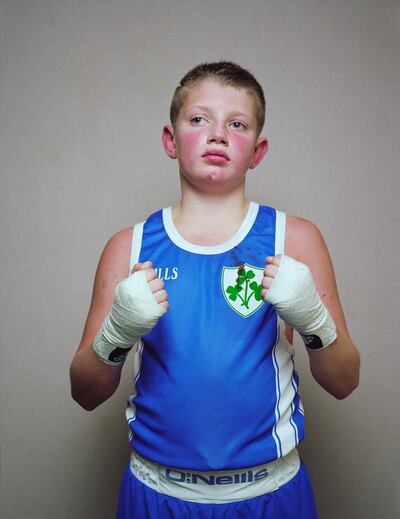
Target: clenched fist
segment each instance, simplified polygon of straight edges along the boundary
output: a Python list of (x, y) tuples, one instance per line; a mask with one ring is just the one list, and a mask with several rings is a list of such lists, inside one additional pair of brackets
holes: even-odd
[(155, 298), (157, 303), (164, 307), (166, 309), (170, 308), (167, 299), (168, 295), (164, 288), (164, 281), (157, 277), (156, 272), (153, 268), (152, 262), (147, 261), (143, 263), (139, 263), (135, 264), (132, 270), (131, 274), (143, 270), (145, 271), (147, 281), (149, 287)]

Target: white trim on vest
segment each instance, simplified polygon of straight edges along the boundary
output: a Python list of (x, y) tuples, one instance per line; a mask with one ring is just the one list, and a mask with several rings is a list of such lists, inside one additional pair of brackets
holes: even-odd
[(197, 254), (211, 255), (223, 253), (229, 251), (243, 241), (251, 229), (257, 217), (259, 208), (259, 204), (250, 200), (250, 204), (246, 215), (238, 231), (227, 242), (213, 246), (203, 246), (193, 244), (187, 241), (179, 234), (174, 225), (172, 219), (172, 212), (171, 207), (163, 209), (162, 214), (164, 227), (167, 234), (173, 243), (184, 250)]
[(130, 274), (135, 264), (139, 261), (139, 259), (142, 242), (143, 231), (144, 221), (135, 225), (133, 229), (132, 239), (132, 243), (130, 259)]
[(284, 254), (285, 248), (285, 244), (286, 222), (286, 213), (276, 210), (276, 216), (275, 239), (275, 255), (280, 254)]
[[(275, 416), (276, 422), (273, 429), (273, 436), (276, 444), (278, 457), (284, 456), (289, 452), (298, 444), (299, 438), (299, 431), (293, 419), (293, 414), (294, 408), (293, 403), (297, 389), (294, 378), (294, 366), (293, 362), (294, 348), (287, 340), (285, 334), (285, 323), (278, 317), (277, 329), (278, 339), (274, 347), (272, 357), (275, 370), (276, 390), (276, 395), (277, 401), (275, 409)], [(284, 254), (285, 250), (286, 220), (286, 213), (276, 210), (275, 241), (275, 255), (280, 254)]]
[(276, 377), (276, 394), (277, 400), (275, 410), (275, 415), (276, 421), (273, 430), (273, 436), (276, 444), (278, 457), (284, 456), (294, 448), (298, 444), (299, 436), (298, 428), (293, 419), (293, 413), (294, 409), (292, 403), (296, 395), (297, 388), (294, 379), (294, 374), (293, 357), (288, 350), (285, 336), (283, 320), (278, 319), (278, 333), (279, 337), (272, 354)]

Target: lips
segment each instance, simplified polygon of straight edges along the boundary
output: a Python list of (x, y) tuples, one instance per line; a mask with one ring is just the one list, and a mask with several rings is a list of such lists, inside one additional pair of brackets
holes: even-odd
[(229, 158), (226, 153), (221, 150), (217, 149), (210, 149), (212, 150), (207, 150), (202, 156), (205, 160), (211, 163), (216, 164), (223, 164), (229, 161)]

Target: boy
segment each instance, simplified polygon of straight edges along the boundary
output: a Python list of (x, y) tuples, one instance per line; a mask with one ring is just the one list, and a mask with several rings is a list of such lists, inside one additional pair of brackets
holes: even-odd
[(93, 297), (82, 340), (71, 366), (72, 395), (85, 409), (92, 409), (111, 396), (118, 386), (123, 362), (134, 345), (135, 392), (129, 399), (126, 414), (130, 429), (131, 461), (125, 472), (118, 505), (118, 518), (249, 518), (310, 519), (317, 516), (307, 472), (295, 449), (303, 437), (304, 420), (291, 344), (293, 327), (301, 334), (308, 349), (312, 374), (319, 384), (337, 398), (344, 398), (358, 385), (359, 355), (349, 336), (336, 289), (334, 274), (327, 247), (317, 228), (312, 223), (248, 201), (245, 197), (246, 170), (257, 167), (267, 151), (268, 143), (260, 134), (264, 123), (265, 103), (261, 87), (249, 72), (230, 62), (201, 64), (187, 74), (176, 89), (171, 106), (171, 123), (163, 128), (162, 141), (168, 157), (178, 160), (182, 193), (180, 204), (151, 215), (146, 222), (112, 236), (103, 251), (95, 278)]

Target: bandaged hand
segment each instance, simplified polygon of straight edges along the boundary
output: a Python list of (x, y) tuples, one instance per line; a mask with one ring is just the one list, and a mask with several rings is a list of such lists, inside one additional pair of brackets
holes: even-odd
[(93, 343), (94, 350), (99, 359), (110, 365), (115, 365), (123, 363), (130, 350), (137, 340), (150, 332), (160, 318), (168, 310), (167, 296), (163, 281), (158, 278), (150, 262), (135, 265), (130, 276), (121, 281), (115, 289), (113, 306), (96, 336)]
[(280, 318), (299, 332), (303, 339), (307, 348), (311, 350), (320, 350), (330, 345), (337, 337), (335, 324), (317, 292), (311, 272), (308, 266), (285, 255), (279, 255), (266, 258), (267, 265), (264, 270), (262, 298), (274, 306)]

